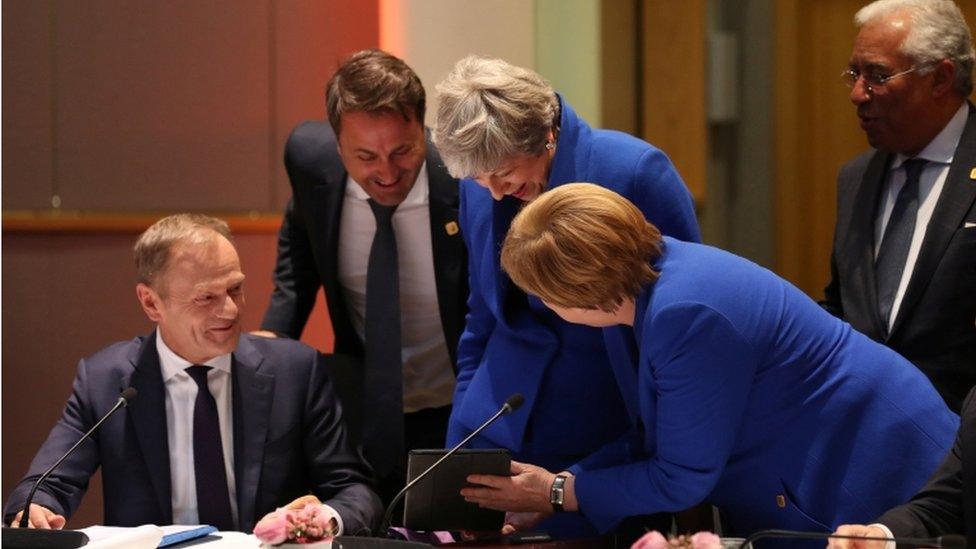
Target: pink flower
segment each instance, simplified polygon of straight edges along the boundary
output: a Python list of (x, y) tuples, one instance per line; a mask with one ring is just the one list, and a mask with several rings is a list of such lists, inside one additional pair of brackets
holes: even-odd
[(672, 547), (664, 536), (657, 531), (650, 531), (639, 539), (632, 545), (631, 549), (669, 549)]
[(702, 531), (697, 533), (690, 537), (689, 541), (690, 541), (692, 549), (722, 549), (722, 544), (720, 538), (716, 535), (710, 532), (706, 532)]
[(267, 514), (255, 525), (253, 533), (257, 539), (263, 543), (270, 545), (276, 545), (284, 542), (288, 540), (292, 518), (292, 511), (282, 509)]

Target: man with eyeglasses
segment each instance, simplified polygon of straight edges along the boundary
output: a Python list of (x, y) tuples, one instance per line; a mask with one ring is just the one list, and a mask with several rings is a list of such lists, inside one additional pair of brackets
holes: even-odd
[(860, 331), (900, 352), (926, 374), (952, 409), (958, 413), (964, 397), (976, 380), (976, 217), (976, 111), (967, 99), (973, 88), (974, 51), (970, 31), (958, 7), (950, 0), (878, 0), (861, 9), (854, 18), (859, 30), (847, 70), (842, 75), (872, 150), (843, 165), (838, 176), (838, 208), (829, 282), (822, 305)]

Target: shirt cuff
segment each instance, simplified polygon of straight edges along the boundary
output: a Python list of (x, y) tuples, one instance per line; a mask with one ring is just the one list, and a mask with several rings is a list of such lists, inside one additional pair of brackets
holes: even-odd
[(322, 507), (330, 514), (335, 517), (337, 524), (337, 529), (334, 535), (337, 536), (341, 535), (343, 533), (344, 529), (343, 521), (341, 516), (336, 509), (327, 504), (322, 503)]
[[(892, 532), (888, 527), (883, 524), (879, 523), (869, 525), (869, 527), (874, 527), (879, 529), (884, 532), (884, 537), (893, 538), (894, 536)], [(887, 541), (884, 549), (896, 549), (896, 542), (892, 541)]]

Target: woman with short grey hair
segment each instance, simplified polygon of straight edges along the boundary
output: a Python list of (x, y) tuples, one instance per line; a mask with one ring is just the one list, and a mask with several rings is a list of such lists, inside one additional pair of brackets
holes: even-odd
[[(521, 205), (562, 184), (578, 181), (593, 181), (633, 201), (645, 217), (670, 236), (691, 241), (701, 240), (690, 194), (668, 158), (650, 144), (621, 132), (592, 129), (538, 73), (500, 60), (471, 56), (459, 61), (446, 79), (437, 86), (439, 101), (434, 139), (447, 169), (461, 180), (459, 221), (469, 252), (470, 285), (469, 312), (458, 350), (458, 374), (447, 444), (456, 444), (494, 413), (508, 396), (520, 392), (526, 399), (521, 410), (504, 417), (474, 440), (474, 446), (509, 448), (514, 459), (513, 472), (524, 462), (537, 463), (557, 472), (568, 468), (587, 455), (624, 434), (636, 412), (623, 399), (614, 374), (615, 368), (633, 369), (629, 357), (610, 357), (601, 330), (565, 323), (535, 297), (528, 297), (514, 286), (500, 268), (499, 251), (511, 221)], [(538, 526), (556, 537), (583, 537), (596, 532), (579, 514), (559, 513)], [(510, 514), (508, 523), (515, 528), (530, 527), (547, 516)], [(554, 509), (559, 507), (558, 488), (552, 492)]]

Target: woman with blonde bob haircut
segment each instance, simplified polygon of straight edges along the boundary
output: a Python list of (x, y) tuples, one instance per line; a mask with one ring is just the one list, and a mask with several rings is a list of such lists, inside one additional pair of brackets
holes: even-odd
[[(544, 468), (516, 462), (511, 477), (474, 475), (468, 479), (479, 487), (461, 490), (466, 499), (487, 507), (516, 512), (552, 513), (549, 496), (552, 485), (563, 486), (563, 510), (578, 512), (605, 533), (630, 516), (683, 510), (707, 500), (724, 511), (723, 531), (743, 535), (770, 528), (828, 532), (850, 520), (868, 521), (916, 493), (952, 445), (958, 421), (926, 377), (905, 359), (833, 317), (788, 282), (746, 260), (714, 248), (659, 235), (630, 201), (599, 186), (582, 183), (555, 188), (526, 206), (514, 220), (501, 253), (503, 267), (524, 291), (537, 295), (566, 321), (594, 326), (619, 335), (614, 370), (635, 429), (558, 475)], [(789, 547), (806, 546), (792, 539)]]
[[(625, 133), (591, 128), (541, 75), (498, 59), (470, 56), (459, 61), (446, 79), (437, 86), (439, 104), (434, 139), (447, 169), (461, 179), (459, 220), (469, 255), (470, 294), (467, 321), (458, 346), (458, 374), (447, 440), (449, 446), (461, 441), (499, 408), (507, 396), (520, 392), (526, 399), (518, 413), (505, 416), (473, 440), (476, 447), (506, 447), (515, 458), (562, 469), (623, 434), (629, 419), (614, 378), (604, 336), (599, 330), (564, 322), (535, 297), (525, 298), (500, 268), (499, 249), (518, 208), (565, 184), (576, 181), (594, 181), (636, 203), (643, 217), (671, 236), (693, 241), (701, 240), (691, 196), (669, 159), (658, 148)], [(594, 534), (592, 526), (564, 516), (555, 519), (565, 523), (540, 525), (557, 537), (576, 537)], [(572, 433), (562, 428), (564, 422), (576, 425)], [(584, 385), (576, 382), (585, 374), (590, 378)]]

